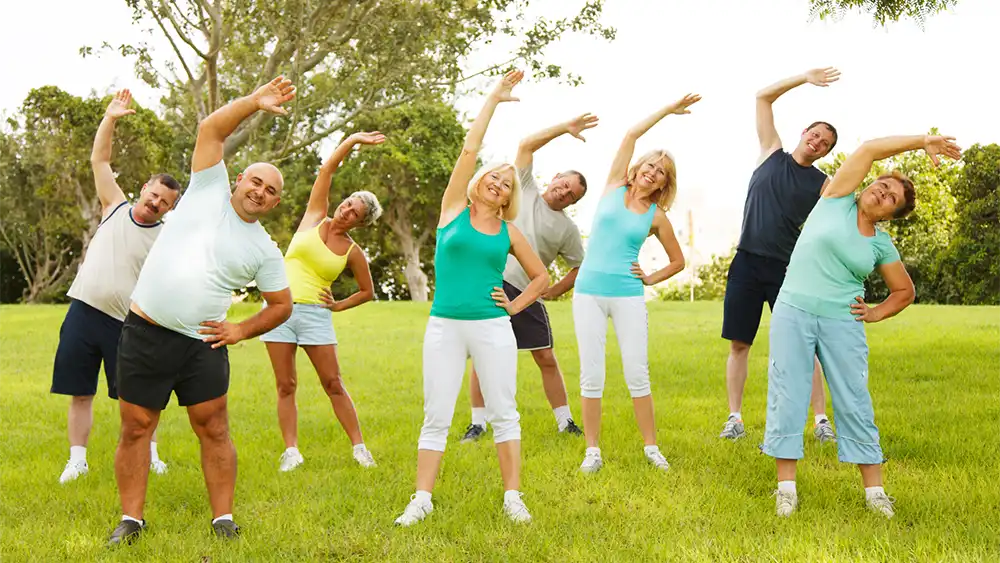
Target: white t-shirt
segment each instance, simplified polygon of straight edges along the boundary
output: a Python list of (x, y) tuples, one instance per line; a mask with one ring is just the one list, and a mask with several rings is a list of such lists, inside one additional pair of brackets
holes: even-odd
[[(541, 196), (530, 165), (518, 171), (521, 185), (522, 199), (520, 212), (513, 223), (523, 234), (546, 268), (561, 254), (570, 267), (579, 267), (583, 261), (584, 251), (578, 227), (565, 212), (552, 210)], [(509, 255), (504, 273), (504, 280), (523, 292), (530, 280), (514, 256)]]
[(224, 162), (191, 175), (190, 184), (150, 252), (140, 274), (132, 299), (146, 315), (161, 326), (199, 340), (205, 337), (198, 332), (203, 321), (223, 321), (231, 302), (231, 292), (246, 286), (253, 279), (261, 292), (279, 291), (288, 287), (282, 255), (276, 244), (258, 221), (250, 223), (243, 220), (232, 207), (228, 176)]
[(103, 219), (89, 244), (77, 274), (67, 294), (71, 298), (81, 301), (120, 321), (124, 320), (130, 305), (130, 298), (145, 260), (162, 227), (160, 222), (147, 226), (136, 222), (132, 215), (132, 208), (124, 200)]

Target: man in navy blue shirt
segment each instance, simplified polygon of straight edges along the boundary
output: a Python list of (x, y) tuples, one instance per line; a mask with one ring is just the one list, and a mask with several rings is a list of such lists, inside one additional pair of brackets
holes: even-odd
[[(756, 168), (750, 180), (739, 244), (728, 274), (725, 298), (722, 337), (730, 341), (730, 353), (727, 361), (726, 378), (730, 413), (720, 437), (735, 440), (745, 435), (741, 412), (744, 388), (748, 373), (749, 352), (759, 327), (764, 301), (773, 309), (790, 257), (802, 226), (829, 179), (813, 164), (832, 150), (837, 140), (837, 131), (827, 122), (814, 122), (803, 130), (798, 144), (791, 153), (784, 151), (774, 124), (772, 105), (782, 94), (805, 83), (825, 87), (839, 79), (839, 70), (822, 67), (782, 80), (758, 92), (756, 100), (756, 125), (761, 151)], [(815, 436), (823, 441), (836, 439), (825, 413), (825, 399), (818, 361), (814, 371), (812, 404), (816, 418)]]

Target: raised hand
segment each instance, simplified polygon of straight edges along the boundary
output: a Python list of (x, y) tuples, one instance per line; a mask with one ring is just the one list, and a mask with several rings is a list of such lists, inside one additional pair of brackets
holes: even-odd
[(840, 71), (832, 67), (828, 67), (824, 68), (819, 68), (806, 71), (805, 76), (807, 82), (814, 85), (822, 87), (826, 87), (830, 84), (839, 80)]
[(701, 100), (701, 96), (696, 94), (688, 94), (670, 106), (671, 108), (670, 113), (679, 115), (691, 113), (687, 108)]
[(286, 79), (282, 76), (278, 76), (270, 82), (258, 88), (253, 95), (256, 100), (258, 105), (258, 109), (266, 111), (274, 114), (287, 115), (289, 111), (279, 106), (295, 98), (295, 89), (290, 80)]
[(350, 139), (356, 144), (373, 145), (377, 145), (383, 143), (386, 139), (385, 135), (377, 131), (373, 131), (371, 132), (357, 132), (351, 135)]
[(593, 115), (588, 112), (573, 119), (566, 123), (568, 133), (579, 140), (586, 142), (586, 139), (581, 135), (582, 131), (598, 126), (598, 117)]
[(931, 160), (935, 167), (939, 166), (939, 155), (946, 156), (957, 161), (961, 156), (961, 148), (954, 142), (955, 138), (948, 136), (926, 136), (924, 143), (924, 150)]
[(502, 80), (498, 82), (491, 94), (492, 97), (498, 102), (519, 101), (519, 98), (511, 96), (511, 90), (524, 78), (524, 72), (519, 70), (512, 70), (505, 74)]
[(117, 92), (107, 108), (105, 115), (114, 119), (117, 119), (127, 115), (131, 115), (135, 113), (135, 109), (129, 109), (132, 99), (132, 95), (128, 89), (124, 89)]

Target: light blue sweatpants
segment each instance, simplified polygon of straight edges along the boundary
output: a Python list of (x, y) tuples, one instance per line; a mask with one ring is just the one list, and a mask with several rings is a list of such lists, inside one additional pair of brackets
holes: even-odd
[(804, 453), (803, 431), (808, 415), (815, 355), (819, 359), (830, 390), (837, 433), (838, 458), (843, 462), (855, 464), (879, 464), (884, 462), (868, 386), (868, 350), (863, 323), (853, 320), (843, 320), (821, 317), (796, 308), (779, 300), (773, 310), (770, 327), (770, 346), (766, 427), (762, 451), (769, 456), (781, 459), (801, 459)]

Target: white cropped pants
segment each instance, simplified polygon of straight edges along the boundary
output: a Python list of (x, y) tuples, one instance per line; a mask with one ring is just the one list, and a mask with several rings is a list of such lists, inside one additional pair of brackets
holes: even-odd
[(516, 403), (517, 346), (509, 317), (480, 320), (456, 320), (431, 316), (428, 321), (423, 346), (424, 420), (418, 444), (418, 449), (444, 451), (458, 396), (461, 389), (467, 360), (471, 355), (485, 403), (487, 421), (493, 426), (495, 443), (500, 443), (511, 440), (520, 440), (521, 434)]
[(628, 388), (633, 398), (645, 397), (651, 394), (648, 360), (648, 318), (644, 297), (605, 297), (576, 293), (573, 297), (573, 317), (579, 352), (581, 396), (585, 398), (602, 398), (606, 378), (605, 355), (608, 316), (612, 320), (621, 352), (623, 371)]

